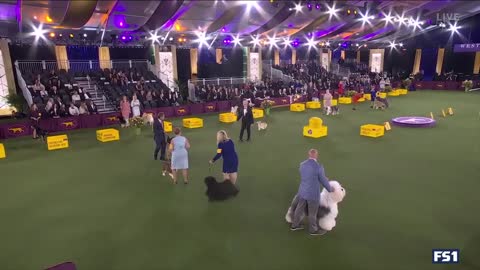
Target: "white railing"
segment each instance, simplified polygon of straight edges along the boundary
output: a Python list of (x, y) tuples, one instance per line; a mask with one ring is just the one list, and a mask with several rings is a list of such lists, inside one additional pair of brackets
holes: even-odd
[(119, 70), (133, 68), (141, 69), (145, 70), (149, 70), (150, 61), (146, 60), (112, 60), (108, 61), (88, 60), (82, 61), (72, 60), (58, 61), (43, 60), (39, 61), (16, 61), (22, 74), (30, 73), (35, 74), (46, 71), (63, 69), (67, 71), (80, 72), (87, 72), (99, 70), (104, 68), (115, 69)]
[(230, 77), (228, 78), (201, 78), (194, 80), (189, 80), (188, 82), (189, 84), (202, 85), (227, 85), (244, 84), (250, 81), (247, 78), (243, 77)]

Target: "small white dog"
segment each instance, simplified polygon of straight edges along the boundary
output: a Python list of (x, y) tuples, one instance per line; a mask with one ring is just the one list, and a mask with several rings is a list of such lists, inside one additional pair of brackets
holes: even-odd
[(143, 113), (142, 117), (145, 125), (148, 125), (153, 126), (154, 118), (153, 119), (153, 114), (151, 113)]
[(261, 130), (266, 130), (268, 125), (266, 122), (257, 121), (256, 123), (257, 123), (258, 128), (259, 132)]
[(237, 114), (238, 108), (238, 106), (235, 106), (231, 107), (231, 113)]

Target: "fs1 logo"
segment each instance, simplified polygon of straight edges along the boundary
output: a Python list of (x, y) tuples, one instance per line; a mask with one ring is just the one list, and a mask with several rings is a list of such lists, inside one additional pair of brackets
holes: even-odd
[(454, 264), (459, 263), (459, 250), (457, 249), (433, 249), (432, 254), (432, 263), (439, 264)]

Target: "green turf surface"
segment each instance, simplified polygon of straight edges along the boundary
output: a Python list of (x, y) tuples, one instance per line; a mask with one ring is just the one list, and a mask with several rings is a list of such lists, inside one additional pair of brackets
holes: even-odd
[[(220, 124), (216, 115), (204, 116), (204, 129), (184, 130), (192, 146), (190, 153), (191, 184), (173, 186), (161, 173), (160, 162), (152, 160), (153, 141), (151, 132), (147, 127), (139, 137), (133, 130), (121, 130), (121, 141), (103, 144), (96, 141), (94, 129), (69, 133), (70, 149), (47, 152), (45, 145), (27, 138), (4, 141), (8, 158), (0, 161), (0, 270), (40, 269), (65, 261), (75, 261), (79, 270), (106, 269), (130, 270), (171, 269), (361, 269), (369, 270), (438, 269), (480, 269), (480, 222), (478, 192), (480, 188), (480, 95), (472, 93), (422, 91), (390, 99), (391, 109), (384, 111), (372, 111), (365, 102), (354, 112), (349, 105), (340, 106), (341, 114), (337, 116), (321, 116), (329, 130), (328, 138), (310, 139), (302, 137), (302, 126), (308, 123), (308, 117), (319, 115), (319, 111), (309, 110), (303, 114), (276, 108), (266, 120), (269, 124), (267, 132), (253, 131), (253, 142), (236, 144), (240, 160), (239, 185), (241, 191), (238, 197), (225, 203), (208, 203), (204, 194), (203, 178), (209, 174), (208, 161), (215, 153), (215, 132), (224, 127), (236, 140), (240, 124)], [(290, 232), (283, 216), (299, 185), (298, 164), (306, 158), (306, 151), (313, 147), (318, 148), (328, 177), (339, 180), (347, 190), (345, 201), (340, 204), (336, 228), (325, 236), (311, 237), (305, 232)], [(441, 108), (453, 107), (456, 115), (438, 119), (437, 127), (429, 129), (394, 128), (385, 137), (375, 139), (358, 136), (360, 124), (381, 123), (395, 116), (439, 114)], [(432, 248), (459, 248), (461, 264), (451, 266), (431, 265)], [(220, 178), (221, 168), (220, 161), (211, 172)], [(180, 124), (180, 119), (173, 119), (174, 124)]]

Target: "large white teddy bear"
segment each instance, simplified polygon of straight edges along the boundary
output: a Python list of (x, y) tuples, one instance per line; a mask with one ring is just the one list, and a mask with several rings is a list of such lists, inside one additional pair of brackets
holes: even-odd
[[(331, 193), (324, 189), (322, 191), (320, 197), (320, 204), (317, 216), (319, 228), (323, 230), (330, 231), (336, 226), (336, 218), (338, 215), (338, 203), (342, 201), (346, 194), (346, 190), (341, 186), (339, 182), (333, 180), (329, 182), (330, 186), (335, 190)], [(298, 204), (298, 195), (296, 195), (293, 200), (289, 208), (285, 217), (286, 221), (291, 224), (293, 221), (293, 216), (295, 211)], [(305, 215), (307, 209), (304, 209), (304, 215)]]

